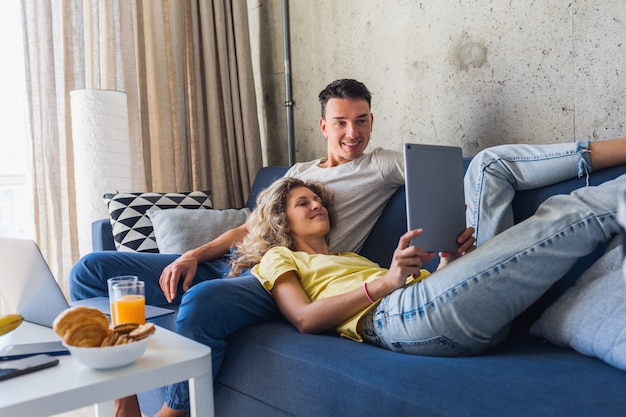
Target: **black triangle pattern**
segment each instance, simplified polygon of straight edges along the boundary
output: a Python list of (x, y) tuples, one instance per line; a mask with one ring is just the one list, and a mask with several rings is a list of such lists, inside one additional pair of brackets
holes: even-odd
[(153, 226), (147, 214), (147, 210), (180, 208), (189, 209), (212, 209), (212, 204), (210, 190), (174, 193), (156, 193), (158, 192), (104, 194), (103, 199), (109, 210), (115, 244), (118, 251), (125, 251), (155, 253), (159, 252), (154, 233)]

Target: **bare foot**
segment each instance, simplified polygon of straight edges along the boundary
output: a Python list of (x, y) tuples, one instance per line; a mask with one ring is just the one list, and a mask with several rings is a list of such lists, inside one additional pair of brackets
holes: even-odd
[(142, 417), (137, 397), (134, 395), (132, 396), (126, 397), (115, 400), (114, 403), (115, 417)]

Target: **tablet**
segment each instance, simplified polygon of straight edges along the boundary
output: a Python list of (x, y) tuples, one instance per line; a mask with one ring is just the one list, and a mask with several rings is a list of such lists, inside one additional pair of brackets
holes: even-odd
[(455, 252), (459, 246), (455, 239), (465, 230), (465, 208), (463, 179), (464, 173), (462, 151), (460, 147), (415, 144), (406, 143), (404, 148), (406, 203), (408, 230), (423, 228), (423, 234), (413, 239), (411, 243), (429, 252)]
[(51, 341), (49, 342), (37, 342), (9, 345), (0, 348), (0, 360), (10, 360), (19, 359), (38, 354), (45, 354), (53, 356), (63, 355), (67, 355), (71, 352), (63, 345), (62, 341)]

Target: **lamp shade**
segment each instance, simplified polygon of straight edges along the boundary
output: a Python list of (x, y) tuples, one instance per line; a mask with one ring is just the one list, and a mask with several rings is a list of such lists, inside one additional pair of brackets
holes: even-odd
[(81, 255), (91, 252), (91, 223), (96, 220), (108, 217), (109, 213), (102, 198), (105, 193), (131, 191), (132, 183), (127, 97), (124, 91), (87, 89), (70, 91), (76, 198), (79, 245)]

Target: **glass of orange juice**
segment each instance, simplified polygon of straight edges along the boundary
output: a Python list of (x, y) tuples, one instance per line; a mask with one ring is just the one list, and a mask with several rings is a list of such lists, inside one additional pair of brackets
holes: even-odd
[(112, 311), (113, 325), (132, 322), (132, 323), (145, 324), (145, 285), (143, 281), (130, 282), (121, 282), (113, 284), (111, 297), (112, 301)]
[(113, 292), (112, 288), (114, 284), (128, 282), (138, 282), (138, 277), (134, 275), (124, 275), (112, 277), (107, 280), (109, 301), (110, 301), (110, 309), (111, 323), (116, 323), (115, 314), (115, 310), (113, 306)]

